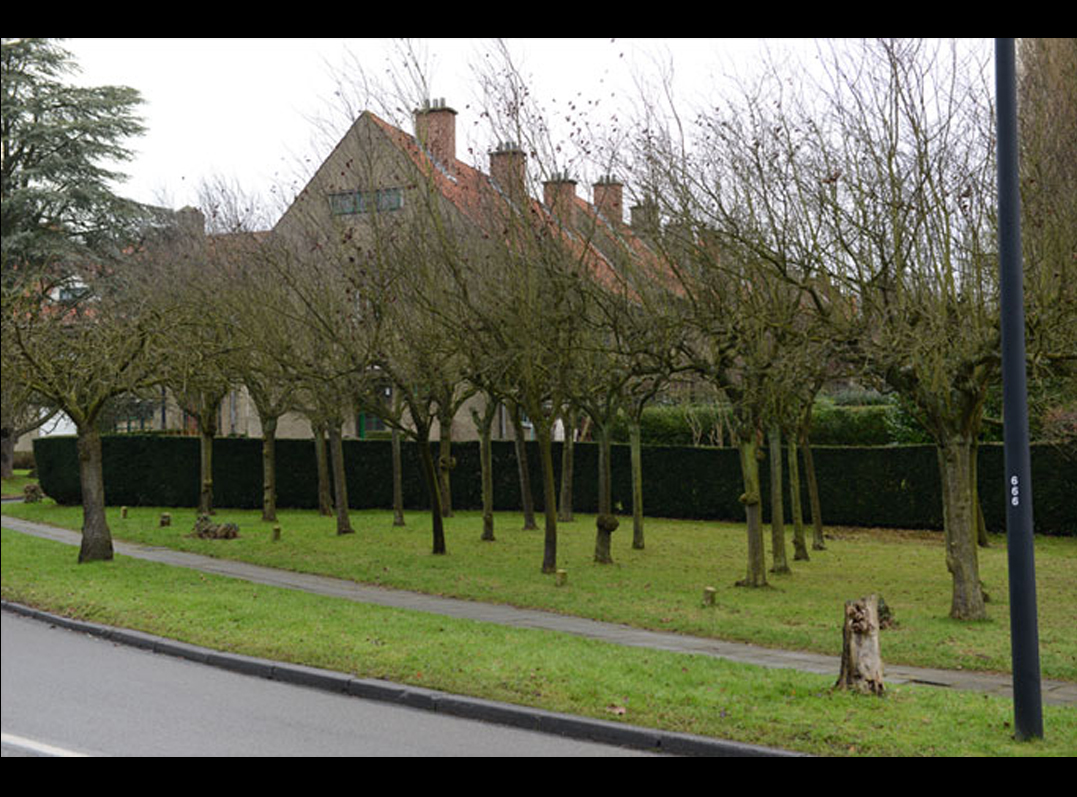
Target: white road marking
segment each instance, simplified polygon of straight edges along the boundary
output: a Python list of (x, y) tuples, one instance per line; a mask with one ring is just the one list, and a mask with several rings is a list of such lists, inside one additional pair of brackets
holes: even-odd
[(58, 757), (88, 757), (84, 754), (65, 749), (6, 733), (0, 733), (0, 743), (43, 755)]

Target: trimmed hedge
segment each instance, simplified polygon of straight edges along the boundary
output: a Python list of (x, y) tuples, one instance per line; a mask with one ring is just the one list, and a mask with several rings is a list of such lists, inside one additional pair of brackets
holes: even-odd
[[(942, 528), (942, 512), (936, 451), (933, 446), (850, 447), (812, 446), (825, 522), (831, 525), (882, 526), (908, 528)], [(739, 453), (728, 448), (644, 446), (644, 501), (648, 516), (742, 521)], [(107, 502), (111, 505), (196, 506), (198, 497), (199, 441), (194, 437), (119, 435), (102, 438)], [(1031, 450), (1036, 533), (1077, 535), (1077, 492), (1073, 476), (1077, 463), (1077, 447), (1037, 443)], [(214, 444), (214, 493), (217, 506), (258, 508), (262, 498), (261, 440), (219, 437)], [(355, 509), (391, 507), (391, 445), (388, 440), (344, 441), (350, 504)], [(313, 443), (308, 440), (277, 440), (278, 507), (315, 508), (317, 482)], [(39, 478), (45, 492), (60, 503), (75, 504), (81, 502), (75, 438), (53, 437), (34, 441)], [(1002, 445), (981, 444), (978, 482), (988, 530), (1005, 530), (1005, 493)], [(452, 475), (453, 506), (462, 510), (482, 507), (478, 442), (453, 444), (457, 466)], [(501, 440), (493, 444), (495, 509), (517, 510), (521, 503), (513, 443)], [(577, 442), (574, 472), (574, 508), (581, 512), (597, 512), (597, 445)], [(422, 479), (416, 443), (403, 443), (404, 499), (410, 509), (425, 509), (430, 505)], [(614, 507), (622, 514), (632, 511), (629, 447), (615, 444), (612, 453)], [(537, 511), (542, 505), (538, 448), (527, 444)], [(769, 468), (760, 467), (763, 495), (769, 496)], [(553, 445), (559, 479), (560, 444)], [(764, 518), (769, 520), (768, 501), (764, 502)]]

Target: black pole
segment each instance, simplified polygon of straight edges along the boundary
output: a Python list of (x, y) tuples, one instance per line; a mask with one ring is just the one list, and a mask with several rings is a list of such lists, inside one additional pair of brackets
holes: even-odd
[(1007, 535), (1015, 725), (1017, 739), (1042, 738), (1043, 730), (1035, 582), (1032, 500), (1027, 405), (1018, 160), (1015, 55), (1014, 39), (995, 39), (996, 77), (1001, 328), (1004, 419), (1004, 449), (1007, 508)]

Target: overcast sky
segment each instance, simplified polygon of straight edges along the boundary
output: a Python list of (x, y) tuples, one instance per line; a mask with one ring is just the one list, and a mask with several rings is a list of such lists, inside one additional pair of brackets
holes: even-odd
[[(197, 188), (205, 181), (222, 177), (257, 195), (276, 185), (293, 190), (305, 162), (319, 159), (316, 121), (336, 113), (341, 105), (334, 95), (340, 75), (354, 74), (353, 60), (372, 76), (382, 76), (394, 55), (394, 43), (387, 39), (74, 39), (64, 41), (82, 70), (75, 80), (86, 85), (126, 85), (141, 91), (147, 134), (132, 142), (138, 158), (124, 167), (130, 178), (118, 191), (140, 201), (177, 208), (197, 201)], [(681, 95), (704, 94), (733, 70), (748, 69), (765, 47), (784, 47), (791, 43), (756, 39), (571, 39), (508, 39), (509, 47), (521, 71), (533, 77), (535, 97), (547, 107), (575, 99), (626, 100), (635, 95), (634, 76), (656, 72), (656, 64), (673, 63)], [(491, 49), (489, 39), (429, 39), (420, 41), (430, 76), (431, 97), (444, 97), (458, 112), (462, 132), (475, 122), (473, 64)], [(484, 152), (493, 142), (479, 141), (476, 148)]]

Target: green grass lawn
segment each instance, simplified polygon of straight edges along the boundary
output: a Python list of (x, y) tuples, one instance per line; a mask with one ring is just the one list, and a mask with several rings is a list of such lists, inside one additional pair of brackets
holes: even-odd
[(37, 480), (29, 476), (30, 471), (23, 469), (15, 469), (13, 478), (0, 480), (0, 494), (4, 497), (22, 497), (25, 486), (32, 483), (36, 483)]
[[(827, 551), (812, 552), (810, 562), (792, 562), (793, 575), (771, 577), (768, 589), (754, 590), (733, 586), (743, 575), (746, 544), (742, 525), (648, 519), (646, 550), (632, 551), (627, 527), (614, 534), (614, 565), (597, 565), (592, 562), (594, 539), (593, 516), (560, 526), (558, 564), (568, 572), (568, 586), (556, 589), (553, 579), (540, 573), (543, 531), (523, 531), (519, 515), (498, 515), (496, 543), (480, 541), (481, 521), (476, 513), (459, 513), (445, 522), (449, 555), (432, 556), (428, 516), (412, 512), (404, 529), (393, 529), (390, 512), (352, 512), (355, 535), (336, 537), (332, 520), (304, 511), (281, 512), (282, 541), (271, 541), (272, 524), (261, 522), (259, 512), (220, 510), (215, 519), (239, 524), (241, 538), (224, 542), (189, 538), (195, 517), (194, 510), (172, 510), (173, 527), (158, 527), (159, 509), (132, 508), (126, 520), (112, 507), (108, 518), (115, 538), (295, 570), (442, 595), (549, 610), (654, 629), (838, 655), (841, 649), (840, 627), (844, 602), (873, 592), (882, 596), (893, 610), (898, 625), (882, 635), (883, 657), (889, 663), (1002, 672), (1010, 669), (1008, 601), (1005, 540), (997, 537), (980, 554), (982, 578), (991, 597), (987, 622), (966, 623), (949, 620), (950, 580), (940, 534), (832, 528)], [(1077, 580), (1077, 538), (1040, 538), (1035, 545), (1043, 677), (1077, 681), (1077, 610), (1072, 593)], [(75, 529), (81, 526), (81, 509), (46, 503), (8, 507), (4, 512)], [(707, 585), (717, 589), (716, 606), (704, 608), (701, 594)]]
[[(896, 687), (881, 701), (830, 693), (834, 678), (758, 669), (700, 657), (627, 649), (545, 632), (515, 630), (362, 606), (121, 559), (107, 565), (75, 566), (75, 550), (4, 532), (3, 591), (5, 598), (216, 647), (513, 702), (825, 754), (947, 755), (1072, 754), (1077, 747), (1077, 709), (1046, 707), (1047, 740), (1021, 746), (1011, 741), (1012, 704), (1006, 700), (924, 687)], [(882, 651), (885, 662), (992, 671), (1010, 668), (1005, 542), (981, 551), (981, 566), (991, 598), (989, 621), (969, 624), (948, 620), (949, 582), (939, 535), (835, 528), (827, 548), (759, 591), (733, 587), (745, 568), (742, 526), (649, 519), (645, 551), (631, 551), (626, 528), (614, 534), (614, 566), (593, 564), (593, 517), (560, 526), (559, 565), (569, 572), (566, 587), (541, 573), (542, 532), (522, 532), (519, 515), (498, 515), (497, 542), (480, 542), (481, 519), (471, 512), (447, 520), (448, 556), (431, 555), (428, 517), (412, 512), (405, 529), (394, 529), (388, 512), (353, 512), (354, 535), (336, 537), (332, 522), (309, 512), (283, 512), (280, 543), (256, 512), (219, 511), (216, 519), (240, 524), (239, 540), (204, 541), (188, 538), (194, 511), (172, 509), (173, 527), (158, 528), (159, 509), (132, 509), (125, 520), (110, 509), (112, 533), (120, 539), (445, 595), (534, 607), (659, 629), (838, 655), (843, 602), (876, 591), (893, 607), (898, 627), (882, 633)], [(1043, 677), (1077, 680), (1077, 620), (1072, 599), (1077, 576), (1077, 539), (1037, 539), (1037, 568)], [(6, 513), (76, 529), (82, 512), (47, 503), (4, 508)], [(704, 586), (717, 588), (716, 607), (703, 608), (701, 598)]]

